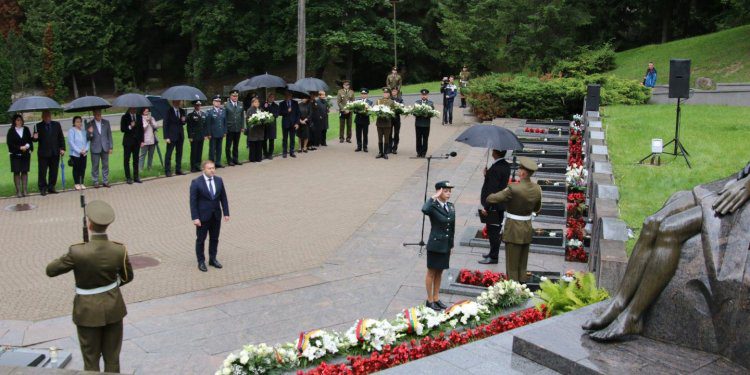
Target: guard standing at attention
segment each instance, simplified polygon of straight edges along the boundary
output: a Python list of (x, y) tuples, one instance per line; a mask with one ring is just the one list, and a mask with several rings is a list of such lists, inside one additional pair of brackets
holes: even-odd
[[(415, 117), (416, 145), (417, 158), (421, 158), (425, 157), (427, 152), (431, 117)], [(433, 109), (434, 109), (434, 103), (428, 98), (429, 90), (425, 89), (420, 89), (421, 98), (414, 103), (419, 104), (426, 105)]]
[[(246, 126), (245, 119), (245, 111), (242, 102), (238, 100), (239, 94), (239, 90), (232, 90), (230, 94), (230, 100), (225, 103), (226, 121), (227, 132), (226, 136), (225, 151), (227, 165), (231, 166), (243, 164), (239, 160), (239, 148), (240, 136)], [(221, 160), (214, 160), (215, 163), (219, 163)]]
[(106, 232), (107, 228), (115, 220), (115, 213), (112, 207), (104, 201), (96, 200), (86, 205), (86, 215), (91, 238), (89, 242), (72, 245), (69, 249), (68, 253), (48, 264), (46, 274), (51, 278), (74, 270), (76, 290), (72, 316), (72, 321), (76, 324), (85, 371), (100, 371), (100, 357), (104, 359), (104, 372), (120, 373), (119, 358), (123, 335), (123, 319), (127, 314), (126, 306), (120, 291), (121, 286), (133, 280), (133, 270), (128, 258), (126, 247), (121, 243), (109, 241)]
[(456, 219), (454, 206), (449, 200), (454, 186), (448, 181), (440, 181), (435, 184), (436, 193), (423, 204), (422, 211), (430, 220), (431, 228), (426, 248), (427, 252), (427, 271), (425, 281), (427, 296), (425, 306), (436, 311), (448, 308), (439, 298), (439, 292), (443, 270), (448, 269), (451, 250), (454, 246), (455, 223)]
[(196, 172), (200, 171), (200, 166), (203, 153), (203, 148), (204, 140), (208, 140), (208, 134), (205, 122), (206, 115), (201, 109), (202, 101), (195, 101), (194, 104), (193, 112), (187, 115), (187, 132), (190, 145), (190, 172)]
[(398, 70), (396, 66), (395, 65), (392, 69), (391, 74), (387, 75), (386, 86), (390, 89), (397, 88), (401, 92), (402, 80), (401, 76), (398, 74)]
[(339, 139), (340, 143), (346, 142), (351, 144), (352, 128), (352, 113), (343, 109), (350, 102), (354, 102), (354, 92), (350, 87), (350, 81), (345, 79), (342, 83), (343, 88), (337, 91), (337, 102), (339, 110)]
[[(390, 139), (392, 128), (392, 119), (385, 117), (377, 117), (376, 124), (378, 139), (379, 153), (376, 158), (388, 159), (387, 153), (390, 153)], [(386, 106), (392, 108), (393, 106), (393, 102), (390, 97), (390, 88), (384, 86), (383, 91), (383, 97), (377, 100), (376, 104)]]
[(538, 213), (541, 209), (542, 190), (540, 186), (530, 180), (531, 175), (537, 170), (537, 165), (532, 159), (525, 157), (519, 157), (520, 167), (518, 171), (519, 183), (510, 185), (500, 192), (489, 195), (485, 201), (490, 204), (498, 204), (505, 203), (505, 223), (503, 227), (503, 239), (505, 243), (506, 273), (510, 279), (520, 282), (525, 281), (529, 249), (533, 234), (533, 230), (531, 221), (532, 213)]

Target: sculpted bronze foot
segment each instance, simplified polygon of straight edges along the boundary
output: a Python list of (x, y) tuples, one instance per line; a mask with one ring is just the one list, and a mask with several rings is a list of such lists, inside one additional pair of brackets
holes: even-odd
[(610, 324), (606, 328), (590, 333), (589, 335), (593, 340), (603, 342), (617, 340), (623, 338), (624, 336), (641, 333), (643, 328), (643, 320), (626, 310), (626, 311), (621, 314)]
[(616, 299), (610, 302), (602, 313), (595, 317), (593, 317), (586, 321), (582, 326), (583, 329), (590, 331), (595, 330), (599, 330), (611, 324), (617, 317), (622, 311), (625, 306)]

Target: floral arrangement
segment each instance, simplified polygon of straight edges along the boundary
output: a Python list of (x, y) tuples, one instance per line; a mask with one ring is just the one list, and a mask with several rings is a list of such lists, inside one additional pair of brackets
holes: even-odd
[(438, 117), (442, 114), (438, 111), (426, 104), (416, 103), (414, 105), (406, 109), (404, 113), (417, 117), (425, 117), (427, 118)]
[(444, 313), (447, 315), (447, 321), (454, 329), (459, 322), (463, 325), (466, 325), (470, 323), (477, 323), (484, 317), (488, 316), (490, 312), (488, 307), (473, 301), (466, 300), (464, 301), (458, 302), (446, 309)]
[(368, 115), (374, 116), (378, 118), (387, 118), (389, 119), (394, 117), (394, 113), (390, 106), (377, 104), (369, 108)]
[(321, 358), (329, 354), (334, 354), (338, 352), (341, 341), (339, 335), (335, 333), (331, 333), (321, 330), (314, 330), (307, 332), (301, 332), (294, 345), (300, 357), (302, 357), (310, 361)]
[(575, 114), (574, 121), (570, 123), (570, 136), (568, 144), (568, 165), (565, 178), (568, 193), (566, 207), (567, 214), (565, 236), (565, 261), (588, 262), (588, 254), (584, 247), (583, 241), (585, 237), (585, 220), (584, 215), (587, 209), (586, 203), (586, 190), (588, 178), (588, 171), (584, 168), (583, 135), (584, 128), (581, 124), (583, 117)]
[(390, 324), (387, 320), (360, 319), (343, 335), (350, 347), (358, 347), (368, 352), (375, 351), (381, 351), (384, 345), (389, 345), (394, 343), (400, 335), (394, 326)]
[(593, 273), (588, 273), (578, 272), (574, 273), (568, 272), (565, 277), (554, 283), (547, 279), (543, 280), (540, 284), (540, 289), (538, 293), (541, 300), (538, 307), (544, 306), (548, 316), (552, 316), (575, 310), (593, 303), (599, 302), (609, 298), (609, 294), (605, 289), (596, 287), (596, 280)]
[(525, 285), (513, 280), (509, 280), (506, 278), (491, 286), (477, 298), (477, 303), (488, 307), (489, 311), (495, 311), (517, 305), (534, 296), (533, 292)]
[(573, 122), (579, 125), (581, 124), (583, 120), (583, 116), (580, 114), (574, 114), (573, 117)]
[(332, 108), (333, 102), (334, 97), (330, 95), (327, 95), (325, 98), (327, 105), (327, 106), (329, 109)]
[(481, 270), (476, 270), (472, 271), (468, 269), (460, 269), (457, 279), (458, 283), (476, 286), (490, 287), (501, 280), (508, 280), (507, 275), (500, 273), (496, 273), (489, 270), (479, 271)]
[(547, 133), (547, 130), (542, 128), (538, 128), (526, 127), (524, 130), (525, 132), (530, 133), (542, 134)]
[(395, 115), (401, 115), (405, 113), (406, 109), (406, 108), (404, 105), (404, 104), (394, 101), (393, 104), (392, 108)]
[(581, 191), (585, 191), (587, 185), (588, 171), (582, 166), (574, 163), (566, 168), (566, 172), (565, 176), (567, 185), (570, 190)]
[(344, 107), (344, 110), (352, 112), (356, 114), (362, 114), (367, 113), (370, 109), (370, 107), (368, 103), (362, 100), (356, 100), (346, 104)]
[(396, 319), (393, 324), (399, 332), (403, 332), (407, 334), (414, 334), (421, 337), (427, 335), (432, 330), (441, 325), (445, 320), (445, 315), (423, 305), (417, 307), (406, 309), (401, 313), (397, 315)]
[(261, 373), (271, 370), (298, 366), (300, 362), (295, 348), (288, 346), (283, 347), (279, 346), (275, 347), (271, 347), (265, 344), (244, 346), (238, 355), (230, 354), (224, 361), (221, 369), (215, 374), (220, 375), (226, 375), (240, 373)]
[(252, 127), (254, 126), (270, 124), (275, 123), (276, 119), (271, 112), (262, 111), (258, 111), (247, 118), (247, 124)]

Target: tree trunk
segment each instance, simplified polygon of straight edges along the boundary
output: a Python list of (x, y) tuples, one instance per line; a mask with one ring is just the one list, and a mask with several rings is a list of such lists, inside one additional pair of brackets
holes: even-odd
[(351, 48), (347, 48), (346, 73), (346, 79), (351, 81), (352, 77), (353, 69), (353, 54)]
[(91, 77), (90, 75), (91, 84), (94, 97), (95, 96), (97, 96), (97, 91), (95, 82), (93, 74)]
[(78, 87), (77, 85), (77, 81), (75, 73), (73, 73), (71, 74), (73, 89), (74, 97), (77, 98), (79, 97)]
[(671, 20), (673, 13), (673, 8), (674, 2), (672, 0), (668, 1), (662, 1), (662, 8), (661, 17), (662, 23), (661, 36), (660, 43), (665, 43), (669, 41), (671, 24)]
[(306, 63), (305, 59), (306, 55), (306, 44), (305, 46), (306, 38), (305, 5), (306, 0), (298, 0), (298, 15), (297, 56), (297, 80), (301, 79), (305, 77), (305, 71)]
[(190, 34), (191, 50), (189, 56), (191, 56), (190, 72), (188, 72), (189, 77), (191, 77), (193, 85), (199, 85), (201, 78), (201, 67), (196, 63), (197, 59), (198, 50), (197, 37), (194, 31)]

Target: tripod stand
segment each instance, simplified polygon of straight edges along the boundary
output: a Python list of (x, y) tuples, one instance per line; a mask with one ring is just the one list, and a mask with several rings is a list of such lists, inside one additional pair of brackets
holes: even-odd
[[(680, 140), (681, 109), (680, 105), (681, 103), (681, 98), (678, 98), (677, 106), (676, 111), (676, 116), (675, 137), (663, 146), (665, 148), (672, 143), (674, 148), (672, 152), (664, 152), (667, 154), (677, 156), (682, 156), (685, 160), (689, 168), (692, 168), (688, 158), (690, 155)], [(641, 165), (646, 159), (660, 156), (661, 155), (653, 152), (639, 161)]]

